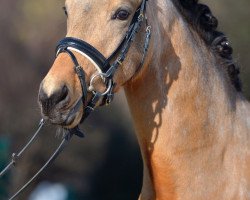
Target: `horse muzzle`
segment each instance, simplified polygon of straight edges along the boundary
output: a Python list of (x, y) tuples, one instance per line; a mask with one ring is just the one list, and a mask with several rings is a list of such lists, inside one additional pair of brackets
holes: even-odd
[(43, 85), (42, 83), (41, 85), (38, 97), (38, 102), (40, 106), (43, 119), (50, 122), (52, 124), (68, 127), (72, 126), (74, 124), (78, 124), (74, 121), (80, 121), (81, 110), (82, 104), (81, 98), (72, 103), (71, 100), (67, 86), (63, 86), (56, 90), (51, 94), (49, 94), (44, 90)]

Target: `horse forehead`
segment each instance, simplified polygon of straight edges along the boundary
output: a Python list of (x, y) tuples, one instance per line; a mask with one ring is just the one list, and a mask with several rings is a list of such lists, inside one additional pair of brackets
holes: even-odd
[(69, 4), (73, 4), (77, 3), (76, 4), (86, 5), (90, 6), (88, 5), (96, 5), (104, 3), (107, 3), (119, 1), (120, 0), (101, 0), (103, 1), (97, 0), (66, 0), (66, 3)]
[(120, 3), (124, 3), (128, 2), (136, 5), (137, 4), (143, 0), (100, 0), (102, 1), (98, 0), (66, 0), (66, 4), (70, 5), (71, 4), (77, 4), (77, 6), (81, 5), (85, 11), (88, 11), (93, 7), (103, 6), (105, 4), (112, 5), (112, 4), (116, 5)]

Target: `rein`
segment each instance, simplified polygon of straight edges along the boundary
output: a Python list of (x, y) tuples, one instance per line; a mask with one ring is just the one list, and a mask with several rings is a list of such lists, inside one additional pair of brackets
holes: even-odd
[[(24, 185), (11, 197), (10, 196), (9, 200), (13, 200), (30, 185), (46, 168), (57, 158), (67, 145), (73, 136), (74, 135), (76, 135), (80, 137), (84, 137), (83, 133), (77, 128), (72, 129), (66, 130), (67, 132), (64, 137), (61, 143), (60, 144), (48, 160), (38, 172)], [(14, 153), (13, 152), (11, 161), (0, 173), (0, 178), (1, 178), (12, 168), (10, 167), (16, 166), (17, 162), (26, 151), (28, 149), (38, 136), (44, 126), (45, 122), (43, 119), (40, 122), (37, 130), (31, 138), (19, 153)]]
[(34, 141), (40, 132), (40, 131), (44, 125), (44, 120), (42, 119), (39, 124), (38, 128), (34, 135), (32, 137), (24, 147), (18, 154), (14, 153), (12, 155), (12, 159), (10, 163), (5, 167), (6, 168), (2, 170), (0, 174), (0, 178), (5, 174), (6, 174), (9, 169), (13, 166), (15, 166), (17, 161), (29, 147)]
[[(125, 60), (131, 46), (144, 21), (145, 21), (146, 25), (145, 38), (141, 62), (137, 71), (143, 66), (149, 46), (151, 35), (151, 26), (148, 25), (146, 14), (146, 4), (148, 0), (143, 0), (140, 6), (135, 13), (127, 32), (117, 49), (111, 54), (109, 58), (105, 58), (96, 48), (86, 42), (76, 38), (71, 37), (67, 37), (60, 41), (56, 48), (56, 58), (61, 53), (67, 53), (70, 57), (74, 65), (75, 72), (80, 80), (82, 92), (82, 98), (83, 106), (86, 106), (80, 123), (82, 123), (95, 109), (97, 103), (102, 99), (101, 105), (109, 105), (112, 101), (114, 97), (114, 93), (113, 90), (115, 86), (113, 79), (115, 73), (119, 66), (121, 66)], [(9, 199), (10, 200), (14, 199), (22, 192), (57, 158), (70, 141), (73, 135), (83, 138), (84, 135), (77, 125), (74, 129), (66, 129), (66, 134), (61, 143), (44, 165), (38, 172)], [(43, 119), (40, 122), (37, 130), (21, 151), (17, 154), (13, 152), (11, 161), (0, 173), (0, 178), (10, 170), (14, 166), (23, 154), (32, 144), (39, 134), (45, 123)], [(85, 73), (73, 52), (77, 52), (88, 59), (96, 68), (98, 72), (97, 74), (93, 75), (88, 88), (85, 77)], [(94, 80), (100, 76), (106, 85), (106, 90), (102, 93), (95, 91), (93, 86)], [(87, 102), (87, 96), (90, 91), (92, 95), (91, 101)], [(111, 64), (110, 64), (112, 60), (116, 60)]]

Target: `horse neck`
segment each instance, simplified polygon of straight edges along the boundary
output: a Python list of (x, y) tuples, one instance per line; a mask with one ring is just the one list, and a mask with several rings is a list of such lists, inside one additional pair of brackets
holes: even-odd
[[(217, 59), (200, 38), (181, 17), (170, 1), (162, 0), (151, 2), (148, 11), (149, 18), (153, 27), (153, 36), (151, 46), (151, 51), (148, 56), (149, 61), (139, 75), (125, 85), (125, 91), (134, 122), (144, 162), (144, 175), (143, 190), (142, 194), (148, 197), (156, 195), (158, 199), (174, 199), (175, 192), (178, 182), (172, 175), (174, 174), (180, 176), (185, 177), (192, 174), (186, 166), (195, 164), (199, 165), (199, 159), (209, 158), (211, 152), (205, 150), (214, 147), (215, 145), (223, 147), (225, 139), (230, 134), (232, 125), (233, 115), (236, 108), (237, 94), (230, 83), (225, 70), (218, 63)], [(203, 148), (203, 154), (198, 154)], [(192, 158), (189, 157), (192, 151)], [(185, 184), (184, 180), (181, 184)]]

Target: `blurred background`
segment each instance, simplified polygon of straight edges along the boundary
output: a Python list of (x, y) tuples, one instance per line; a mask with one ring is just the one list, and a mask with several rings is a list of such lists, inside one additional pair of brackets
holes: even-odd
[[(54, 59), (54, 49), (57, 41), (64, 37), (66, 30), (65, 17), (62, 8), (64, 1), (60, 0), (55, 1), (47, 0), (40, 1), (36, 0), (1, 0), (0, 13), (0, 42), (1, 46), (0, 55), (1, 68), (0, 79), (0, 167), (1, 170), (9, 159), (12, 151), (20, 148), (36, 128), (40, 118), (40, 113), (37, 103), (37, 95), (40, 82), (46, 74)], [(71, 144), (52, 166), (41, 175), (19, 199), (38, 200), (48, 199), (53, 200), (137, 200), (142, 180), (142, 163), (139, 149), (134, 132), (126, 101), (122, 92), (110, 107), (100, 109), (89, 118), (82, 128), (87, 133), (85, 139), (74, 138)], [(250, 99), (250, 58), (249, 54), (250, 44), (250, 0), (208, 0), (203, 2), (209, 4), (220, 22), (220, 29), (226, 33), (234, 48), (234, 56), (241, 68), (245, 95)], [(7, 194), (12, 193), (37, 171), (48, 158), (50, 154), (60, 141), (60, 136), (56, 137), (56, 128), (47, 125), (39, 139), (18, 165), (18, 168), (0, 180), (0, 200), (6, 199)]]

